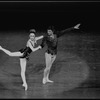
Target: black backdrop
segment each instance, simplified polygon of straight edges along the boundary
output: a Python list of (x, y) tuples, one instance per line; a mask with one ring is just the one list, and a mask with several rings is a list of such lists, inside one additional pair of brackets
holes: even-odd
[(29, 29), (34, 27), (35, 28), (39, 30), (43, 30), (47, 28), (50, 25), (54, 25), (57, 30), (61, 30), (69, 27), (74, 25), (78, 23), (80, 23), (82, 24), (81, 27), (83, 30), (90, 31), (99, 31), (100, 16), (99, 12), (100, 4), (99, 2), (0, 2), (0, 30), (11, 30), (18, 29), (16, 30), (25, 29)]

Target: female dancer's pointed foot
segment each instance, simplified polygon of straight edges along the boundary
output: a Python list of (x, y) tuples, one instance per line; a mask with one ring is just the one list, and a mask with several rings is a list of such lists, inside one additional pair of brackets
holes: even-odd
[(25, 91), (27, 91), (28, 87), (28, 85), (26, 84), (21, 85), (25, 87)]
[(1, 45), (0, 47), (0, 51), (2, 49)]

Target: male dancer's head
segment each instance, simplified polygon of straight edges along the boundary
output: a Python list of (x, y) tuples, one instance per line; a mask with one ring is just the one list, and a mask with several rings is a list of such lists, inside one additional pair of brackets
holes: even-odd
[(47, 30), (47, 34), (48, 36), (53, 37), (54, 35), (54, 30), (55, 32), (54, 27), (55, 26), (50, 26)]

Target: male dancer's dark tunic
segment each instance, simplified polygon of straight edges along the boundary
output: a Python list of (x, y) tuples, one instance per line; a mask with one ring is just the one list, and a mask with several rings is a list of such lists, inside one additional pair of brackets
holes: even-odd
[(55, 55), (57, 54), (57, 48), (58, 42), (58, 38), (67, 32), (68, 32), (75, 29), (76, 28), (72, 27), (67, 29), (63, 31), (58, 32), (60, 31), (54, 32), (54, 38), (52, 38), (48, 35), (44, 36), (43, 40), (42, 41), (41, 46), (42, 48), (46, 45), (44, 44), (47, 44), (47, 50), (46, 51), (48, 54)]

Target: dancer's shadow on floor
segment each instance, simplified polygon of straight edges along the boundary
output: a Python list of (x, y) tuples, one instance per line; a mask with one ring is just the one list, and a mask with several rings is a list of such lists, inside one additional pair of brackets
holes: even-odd
[(0, 82), (0, 93), (1, 91), (6, 89), (6, 84), (5, 84), (2, 82)]
[(62, 64), (58, 61), (54, 63), (51, 68), (50, 73), (50, 77), (52, 77), (52, 76), (61, 72)]
[(40, 73), (44, 70), (45, 66), (44, 64), (37, 64), (35, 65), (31, 63), (27, 65), (27, 70), (26, 74), (42, 74)]
[[(43, 72), (45, 68), (45, 64), (37, 64), (35, 65), (31, 63), (27, 65), (27, 72), (25, 73), (30, 74), (39, 74), (43, 73)], [(51, 76), (60, 72), (62, 67), (62, 64), (58, 61), (59, 62), (55, 62), (52, 66), (50, 72), (50, 76)]]

